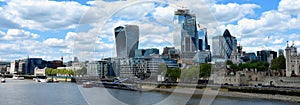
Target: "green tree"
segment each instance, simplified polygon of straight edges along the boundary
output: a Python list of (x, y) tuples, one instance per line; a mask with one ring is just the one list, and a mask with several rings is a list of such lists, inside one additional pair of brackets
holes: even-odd
[(211, 64), (201, 64), (200, 66), (199, 77), (203, 77), (206, 78), (210, 77), (211, 71)]
[(82, 67), (81, 69), (76, 70), (76, 74), (81, 75), (86, 75), (87, 73), (87, 68), (86, 67)]
[(167, 69), (168, 68), (166, 64), (165, 63), (161, 63), (163, 64), (158, 65), (158, 72), (156, 73), (161, 74), (163, 74), (165, 76)]
[(227, 60), (226, 63), (226, 65), (232, 65), (234, 63), (230, 60)]
[(57, 75), (59, 71), (58, 69), (52, 69), (51, 74), (53, 76), (57, 76)]
[[(282, 69), (286, 69), (286, 64), (285, 57), (282, 55), (280, 55), (280, 56), (276, 58), (271, 61), (271, 65), (270, 69), (272, 70), (276, 70), (274, 71), (278, 72), (278, 70)], [(282, 74), (281, 74), (279, 75), (284, 75)]]
[(73, 70), (68, 70), (68, 75), (70, 76), (74, 76), (74, 74), (75, 74)]
[(200, 66), (199, 65), (195, 66), (197, 65), (192, 65), (194, 66), (191, 66), (188, 68), (181, 71), (182, 76), (181, 80), (182, 79), (185, 81), (190, 81), (197, 80), (199, 77)]
[(67, 81), (68, 75), (68, 70), (64, 69), (62, 69), (61, 72), (61, 74), (65, 76), (65, 81)]
[(51, 68), (46, 68), (45, 74), (49, 76), (50, 76), (53, 69)]
[(231, 69), (236, 70), (238, 69), (238, 66), (234, 64), (231, 64), (230, 67)]
[(247, 65), (242, 63), (239, 63), (237, 68), (238, 68), (239, 71), (241, 71), (245, 69), (246, 67), (247, 69)]
[(181, 69), (179, 68), (168, 68), (167, 70), (167, 74), (170, 79), (172, 82), (176, 82), (178, 77), (179, 79), (181, 74)]

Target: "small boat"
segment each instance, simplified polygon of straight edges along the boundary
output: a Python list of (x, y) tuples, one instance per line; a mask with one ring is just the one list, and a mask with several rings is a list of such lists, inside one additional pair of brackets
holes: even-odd
[(55, 83), (60, 82), (55, 78), (51, 79), (46, 79), (45, 81), (48, 83)]
[(13, 79), (16, 80), (24, 80), (24, 77), (18, 76), (13, 76)]
[(32, 79), (36, 82), (47, 82), (47, 79), (43, 78), (45, 79), (41, 78), (34, 78)]
[(82, 84), (84, 88), (92, 88), (93, 87), (93, 83), (89, 81), (85, 82), (82, 83), (84, 84)]
[(6, 82), (5, 78), (1, 78), (1, 83), (5, 83)]

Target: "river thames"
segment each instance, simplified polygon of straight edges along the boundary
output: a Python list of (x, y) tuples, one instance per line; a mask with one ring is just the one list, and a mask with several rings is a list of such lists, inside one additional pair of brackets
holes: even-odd
[[(33, 81), (27, 80), (15, 80), (7, 79), (7, 83), (0, 83), (0, 104), (3, 105), (90, 105), (118, 105), (122, 104), (139, 105), (165, 104), (174, 105), (199, 105), (202, 96), (193, 96), (189, 99), (190, 95), (178, 94), (172, 94), (164, 92), (160, 92), (146, 91), (145, 92), (124, 90), (112, 89), (108, 89), (96, 87), (90, 88), (82, 88), (82, 86), (74, 83), (63, 83), (65, 82), (57, 83), (38, 83)], [(235, 98), (221, 97), (217, 97), (212, 103), (212, 105), (275, 105), (299, 105), (299, 103), (295, 103), (275, 100), (257, 99), (245, 98)], [(171, 94), (173, 96), (170, 98)]]

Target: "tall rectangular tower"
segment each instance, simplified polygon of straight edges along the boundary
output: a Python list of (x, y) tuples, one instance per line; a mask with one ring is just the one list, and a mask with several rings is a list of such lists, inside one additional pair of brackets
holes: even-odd
[(175, 22), (179, 27), (180, 32), (181, 36), (181, 53), (190, 52), (195, 52), (199, 50), (199, 37), (197, 33), (196, 21), (196, 17), (195, 14), (191, 14), (189, 10), (190, 9), (177, 9), (179, 10), (175, 11)]
[(124, 25), (126, 26), (121, 26), (117, 27), (114, 29), (115, 33), (116, 47), (117, 57), (127, 58), (131, 58), (135, 56), (135, 50), (138, 49), (139, 39), (139, 27), (135, 25)]

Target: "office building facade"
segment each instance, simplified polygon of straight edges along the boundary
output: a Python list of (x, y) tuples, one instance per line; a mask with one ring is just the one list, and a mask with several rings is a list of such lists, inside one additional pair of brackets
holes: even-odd
[(23, 74), (34, 75), (34, 72), (35, 68), (42, 69), (46, 67), (51, 67), (51, 62), (46, 61), (41, 58), (24, 58), (26, 59), (12, 61), (11, 64), (11, 68), (10, 73), (13, 74)]
[(158, 55), (159, 53), (159, 49), (155, 48), (151, 48), (149, 49), (136, 49), (135, 52), (135, 57), (139, 57), (137, 58), (144, 57), (148, 57), (152, 55)]
[(267, 62), (270, 64), (271, 64), (271, 61), (277, 57), (277, 52), (269, 50), (260, 50), (262, 51), (257, 51), (257, 59), (258, 61)]
[(231, 59), (232, 54), (235, 54), (232, 52), (237, 52), (237, 42), (236, 38), (232, 36), (228, 30), (226, 29), (222, 36), (217, 36), (212, 38), (212, 56), (213, 56), (227, 60)]
[(138, 49), (139, 39), (139, 27), (135, 25), (124, 25), (126, 26), (121, 26), (117, 27), (114, 29), (115, 35), (116, 47), (117, 57), (130, 58), (135, 56), (135, 50)]
[(199, 37), (197, 31), (196, 17), (195, 14), (191, 14), (189, 9), (177, 9), (179, 10), (175, 11), (175, 20), (176, 25), (178, 25), (180, 31), (181, 39), (181, 49), (180, 47), (181, 53), (190, 52), (195, 52), (199, 50)]

